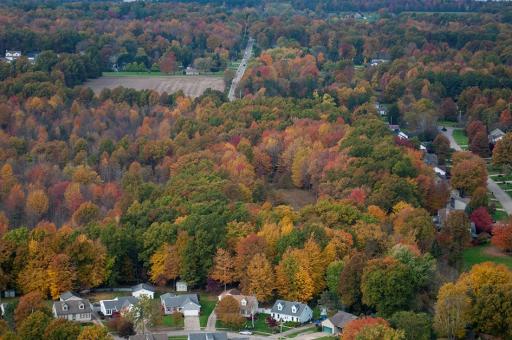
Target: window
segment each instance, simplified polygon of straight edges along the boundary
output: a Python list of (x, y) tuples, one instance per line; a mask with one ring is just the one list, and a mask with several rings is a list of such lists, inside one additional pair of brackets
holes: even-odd
[(85, 305), (81, 303), (80, 305), (79, 303), (79, 309), (82, 310), (84, 309)]
[(297, 311), (297, 310), (296, 306), (292, 306), (291, 311), (292, 309), (292, 313), (296, 313)]
[(282, 311), (283, 307), (281, 303), (279, 303), (278, 306), (277, 305), (279, 311)]
[(247, 304), (247, 301), (244, 299), (241, 300), (241, 305), (244, 306), (248, 305)]
[(68, 306), (65, 304), (62, 306), (63, 310), (63, 311), (67, 311), (68, 310)]

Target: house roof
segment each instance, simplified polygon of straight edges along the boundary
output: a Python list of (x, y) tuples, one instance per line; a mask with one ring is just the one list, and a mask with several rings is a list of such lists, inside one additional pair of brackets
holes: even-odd
[(505, 134), (501, 129), (497, 128), (497, 129), (492, 130), (489, 135), (492, 137), (500, 137), (505, 135)]
[(66, 301), (73, 298), (78, 299), (80, 299), (80, 297), (74, 293), (70, 291), (67, 291), (61, 294), (60, 293), (60, 298), (62, 301)]
[(232, 289), (222, 293), (219, 297), (221, 301), (224, 297), (230, 296), (237, 300), (240, 305), (243, 299), (245, 299), (248, 307), (250, 307), (255, 306), (258, 302), (256, 297), (254, 296), (241, 294), (237, 289)]
[[(301, 315), (304, 310), (309, 307), (307, 305), (299, 302), (293, 301), (277, 300), (274, 304), (271, 310), (271, 313), (275, 313), (293, 316), (297, 316)], [(282, 305), (282, 309), (280, 311), (279, 308), (280, 303)], [(293, 308), (295, 305), (295, 312), (293, 312)]]
[(192, 294), (174, 295), (170, 293), (167, 293), (160, 296), (161, 301), (166, 307), (173, 308), (183, 308), (187, 310), (195, 310), (201, 308), (198, 299), (197, 294)]
[[(53, 303), (53, 307), (57, 315), (81, 314), (82, 313), (92, 313), (92, 308), (90, 302), (86, 299), (82, 299), (80, 300), (57, 301)], [(83, 309), (80, 309), (80, 305), (83, 305)], [(67, 310), (64, 310), (65, 306), (67, 306)]]
[(106, 310), (107, 309), (113, 310), (120, 311), (124, 308), (134, 304), (137, 303), (138, 299), (136, 297), (132, 296), (124, 296), (122, 297), (117, 297), (116, 299), (110, 300), (101, 300), (100, 303), (101, 305), (102, 303)]
[(225, 291), (218, 296), (221, 298), (228, 295), (240, 295), (241, 293), (238, 289), (234, 288)]
[(133, 292), (141, 290), (147, 290), (153, 292), (155, 292), (155, 290), (154, 286), (151, 285), (146, 283), (141, 283), (132, 287), (132, 290)]
[(334, 325), (339, 328), (343, 328), (347, 323), (358, 318), (354, 315), (343, 311), (338, 311), (336, 314), (329, 318), (329, 319), (332, 323)]
[(188, 340), (227, 340), (227, 334), (224, 332), (209, 332), (207, 333), (189, 333), (188, 338)]

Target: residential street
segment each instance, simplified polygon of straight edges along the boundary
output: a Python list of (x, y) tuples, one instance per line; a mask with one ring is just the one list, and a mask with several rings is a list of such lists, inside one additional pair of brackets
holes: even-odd
[(245, 50), (243, 58), (237, 70), (228, 93), (228, 101), (232, 101), (236, 99), (236, 95), (235, 91), (236, 91), (241, 80), (246, 70), (249, 60), (252, 55), (254, 40), (253, 38), (249, 38), (247, 46)]
[[(488, 177), (487, 182), (488, 190), (492, 192), (494, 196), (500, 203), (507, 214), (512, 215), (512, 200), (510, 196), (502, 189), (498, 185), (495, 181)], [(453, 137), (453, 127), (446, 127), (446, 131), (439, 130), (448, 138), (450, 143), (450, 147), (457, 151), (462, 151), (462, 149), (457, 143)]]

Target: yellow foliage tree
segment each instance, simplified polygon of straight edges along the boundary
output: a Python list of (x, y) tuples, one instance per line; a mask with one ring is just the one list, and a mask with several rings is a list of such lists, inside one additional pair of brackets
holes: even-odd
[(175, 280), (179, 276), (180, 270), (180, 266), (179, 257), (176, 250), (176, 246), (171, 245), (165, 242), (150, 258), (151, 267), (150, 274), (151, 281), (158, 285), (164, 285), (171, 280)]
[(274, 287), (274, 274), (270, 263), (264, 254), (256, 254), (249, 263), (245, 277), (242, 281), (242, 291), (246, 294), (251, 294), (256, 296), (259, 301), (268, 302), (272, 295)]
[(73, 289), (76, 278), (76, 272), (72, 265), (71, 260), (68, 255), (64, 254), (59, 254), (54, 257), (47, 270), (50, 293), (53, 299), (57, 299), (62, 292), (68, 291)]
[(229, 283), (233, 282), (235, 278), (235, 274), (234, 259), (228, 251), (222, 248), (218, 248), (214, 260), (214, 264), (210, 276), (213, 279), (218, 281), (222, 283), (226, 286)]

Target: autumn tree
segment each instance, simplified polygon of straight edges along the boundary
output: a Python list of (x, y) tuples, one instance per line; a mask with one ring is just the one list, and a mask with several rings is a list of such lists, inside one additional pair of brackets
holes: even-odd
[(446, 138), (443, 134), (439, 133), (434, 140), (432, 144), (434, 151), (438, 158), (438, 161), (440, 165), (444, 165), (446, 161), (450, 154), (450, 143), (447, 137)]
[(363, 253), (355, 253), (347, 260), (343, 269), (340, 275), (340, 282), (338, 290), (341, 300), (345, 305), (358, 310), (362, 309), (362, 304), (361, 281), (363, 274), (364, 267), (366, 266), (367, 258)]
[(151, 257), (150, 261), (151, 265), (150, 277), (153, 282), (158, 285), (164, 285), (171, 280), (175, 280), (179, 275), (180, 271), (180, 263), (179, 259), (180, 255), (177, 253), (177, 249), (175, 245), (171, 245), (165, 242)]
[(234, 259), (228, 251), (222, 248), (218, 248), (214, 260), (214, 262), (210, 276), (211, 278), (220, 282), (224, 284), (224, 288), (226, 289), (226, 285), (233, 282), (235, 278), (235, 272)]
[(512, 223), (508, 222), (509, 223), (499, 223), (493, 227), (491, 243), (495, 246), (502, 251), (507, 252), (512, 252)]
[(477, 188), (486, 185), (487, 177), (487, 169), (484, 161), (480, 157), (472, 155), (466, 152), (456, 152), (453, 157), (453, 162), (451, 183), (453, 187), (467, 193), (472, 193)]
[(34, 190), (28, 194), (26, 204), (26, 213), (34, 222), (47, 212), (49, 207), (49, 202), (48, 198), (46, 194), (43, 190)]
[(389, 340), (404, 340), (406, 339), (404, 330), (396, 330), (386, 325), (378, 324), (376, 325), (369, 325), (362, 328), (357, 334), (355, 338), (357, 340), (382, 340), (380, 339)]
[(65, 254), (57, 254), (53, 259), (49, 265), (48, 270), (48, 279), (49, 283), (50, 293), (53, 299), (57, 299), (62, 292), (68, 291), (73, 289), (76, 279), (76, 270), (73, 265), (69, 256)]
[(236, 299), (231, 296), (226, 296), (219, 302), (215, 310), (215, 312), (219, 320), (225, 324), (230, 327), (238, 328), (242, 326), (245, 322), (244, 318), (240, 314), (240, 308), (239, 303)]
[(169, 52), (165, 54), (160, 58), (159, 65), (160, 71), (164, 73), (172, 73), (176, 71), (177, 69), (176, 57), (174, 53), (173, 52)]
[(445, 257), (449, 260), (450, 263), (457, 263), (461, 258), (463, 250), (469, 245), (471, 240), (470, 229), (470, 222), (464, 211), (452, 211), (448, 216), (441, 231), (438, 235), (437, 240)]
[(476, 224), (475, 225), (478, 233), (479, 232), (490, 232), (492, 228), (492, 224), (493, 224), (492, 218), (488, 211), (485, 207), (479, 207), (472, 212), (470, 216), (471, 221)]
[(296, 255), (291, 251), (287, 251), (275, 269), (276, 273), (276, 287), (280, 296), (288, 300), (295, 301), (302, 301), (306, 302), (310, 300), (314, 293), (314, 283), (308, 271), (308, 268), (303, 267)]
[(113, 338), (108, 332), (106, 328), (102, 326), (94, 325), (92, 326), (87, 326), (83, 328), (78, 337), (77, 340), (112, 340)]
[(135, 328), (139, 330), (143, 333), (145, 333), (147, 328), (151, 327), (157, 323), (160, 317), (160, 309), (158, 305), (153, 304), (152, 299), (146, 296), (142, 296), (132, 307), (125, 315), (128, 320), (132, 322)]
[(390, 319), (390, 323), (395, 329), (399, 329), (403, 330), (405, 334), (405, 338), (409, 340), (430, 340), (432, 337), (432, 321), (431, 316), (425, 313), (416, 313), (409, 311), (399, 311), (401, 312), (394, 313)]
[(463, 338), (466, 332), (466, 326), (470, 321), (470, 299), (466, 294), (465, 288), (461, 285), (451, 283), (447, 283), (440, 288), (435, 308), (434, 323), (434, 328), (438, 335), (441, 336), (451, 338)]
[(270, 262), (269, 262), (264, 254), (256, 254), (250, 262), (248, 266), (246, 275), (241, 283), (242, 291), (247, 294), (255, 295), (258, 300), (266, 303), (272, 296), (275, 282), (273, 270)]
[(17, 329), (18, 335), (24, 339), (29, 340), (43, 340), (45, 330), (52, 319), (48, 314), (42, 311), (35, 311), (27, 317), (18, 325)]
[(490, 153), (489, 144), (487, 133), (485, 130), (481, 130), (476, 133), (471, 140), (469, 147), (470, 150), (481, 157), (488, 157)]
[(71, 339), (77, 339), (80, 333), (80, 325), (75, 322), (60, 318), (57, 318), (50, 322), (44, 333), (44, 339), (54, 340)]
[(344, 326), (341, 336), (341, 340), (356, 340), (358, 335), (360, 331), (366, 327), (378, 325), (389, 326), (389, 323), (385, 319), (378, 317), (377, 318), (371, 317), (361, 317), (363, 318), (356, 319), (349, 322)]
[(46, 307), (43, 300), (43, 296), (38, 292), (31, 292), (22, 296), (20, 299), (14, 312), (14, 320), (18, 325), (30, 315), (37, 311), (44, 310)]
[(416, 209), (412, 208), (406, 208), (399, 212), (396, 216), (393, 222), (394, 231), (399, 241), (412, 242), (418, 246), (422, 252), (430, 251), (435, 237), (435, 229), (430, 215), (426, 210), (419, 208)]
[(492, 155), (492, 164), (497, 167), (501, 167), (508, 172), (512, 170), (512, 133), (510, 132), (497, 142), (493, 150)]

